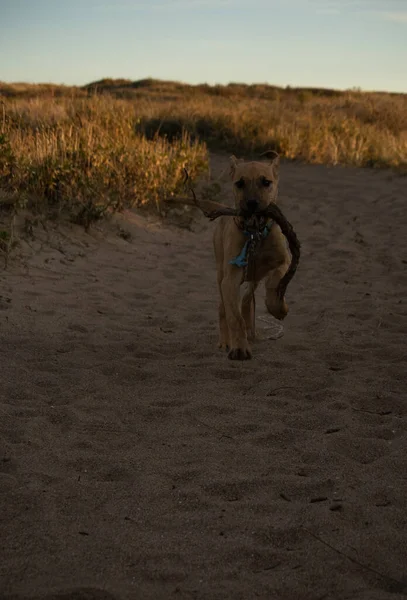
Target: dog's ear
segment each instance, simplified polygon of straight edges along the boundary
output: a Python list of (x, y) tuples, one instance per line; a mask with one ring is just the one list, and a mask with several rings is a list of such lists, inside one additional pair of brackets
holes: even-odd
[(238, 162), (238, 159), (235, 157), (237, 156), (232, 155), (229, 160), (230, 160), (230, 174), (231, 178), (233, 178), (235, 174)]
[(278, 153), (272, 150), (267, 150), (267, 151), (263, 153), (260, 155), (260, 159), (266, 160), (270, 163), (273, 168), (275, 174), (278, 175), (279, 171), (280, 162), (280, 158)]
[(261, 159), (266, 160), (266, 158), (269, 162), (274, 163), (278, 163), (279, 161), (279, 154), (273, 150), (268, 150), (263, 153), (260, 156)]

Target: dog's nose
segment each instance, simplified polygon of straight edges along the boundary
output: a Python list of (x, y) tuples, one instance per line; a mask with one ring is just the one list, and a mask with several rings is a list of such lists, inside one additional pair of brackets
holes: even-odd
[(257, 209), (258, 205), (258, 201), (255, 199), (251, 199), (247, 201), (247, 207), (250, 211), (254, 212)]

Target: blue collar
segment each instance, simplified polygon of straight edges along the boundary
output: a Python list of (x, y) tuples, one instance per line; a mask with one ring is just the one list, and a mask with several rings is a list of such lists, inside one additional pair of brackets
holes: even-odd
[[(249, 244), (251, 240), (252, 233), (248, 231), (244, 230), (243, 232), (246, 236), (250, 238), (250, 239), (246, 241), (239, 255), (229, 261), (229, 263), (238, 267), (243, 267), (247, 266), (247, 252)], [(273, 223), (271, 219), (265, 226), (261, 232), (260, 232), (263, 239), (267, 238), (270, 232), (271, 227)]]

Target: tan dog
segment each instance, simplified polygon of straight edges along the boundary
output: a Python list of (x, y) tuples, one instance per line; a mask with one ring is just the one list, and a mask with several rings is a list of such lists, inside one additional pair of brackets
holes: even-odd
[[(228, 357), (233, 360), (246, 360), (252, 357), (249, 342), (255, 339), (254, 318), (254, 292), (260, 281), (265, 278), (266, 298), (266, 306), (269, 312), (278, 319), (284, 319), (288, 312), (288, 308), (284, 299), (280, 299), (276, 292), (278, 284), (290, 265), (291, 260), (284, 237), (279, 226), (274, 223), (266, 230), (255, 260), (255, 281), (246, 282), (242, 300), (240, 300), (240, 287), (244, 279), (245, 269), (232, 263), (241, 255), (247, 238), (237, 219), (228, 217), (220, 217), (214, 233), (214, 247), (217, 266), (217, 278), (220, 292), (219, 319), (220, 334), (219, 347), (230, 351)], [(279, 174), (279, 157), (277, 153), (270, 151), (264, 154), (265, 161), (245, 162), (231, 156), (231, 171), (236, 209), (250, 213), (264, 209), (272, 202), (276, 203)]]

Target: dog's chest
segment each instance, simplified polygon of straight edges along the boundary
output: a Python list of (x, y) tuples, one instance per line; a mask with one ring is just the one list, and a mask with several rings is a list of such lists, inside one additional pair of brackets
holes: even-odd
[(255, 260), (256, 266), (260, 266), (265, 267), (269, 265), (273, 269), (273, 265), (276, 261), (276, 249), (272, 239), (269, 238), (262, 241), (259, 246), (258, 250), (254, 258)]
[(249, 280), (255, 280), (259, 281), (265, 277), (269, 271), (279, 266), (280, 262), (275, 246), (271, 240), (264, 240), (253, 258), (252, 268), (248, 265), (247, 275)]

